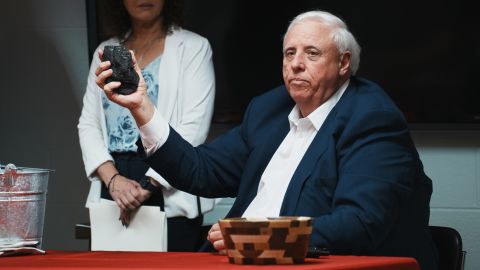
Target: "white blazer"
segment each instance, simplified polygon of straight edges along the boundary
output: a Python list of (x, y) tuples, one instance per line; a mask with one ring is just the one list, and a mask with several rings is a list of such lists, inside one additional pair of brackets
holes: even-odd
[[(204, 142), (208, 133), (213, 112), (215, 89), (215, 79), (212, 58), (212, 51), (208, 40), (195, 33), (182, 29), (177, 29), (166, 37), (165, 46), (158, 72), (159, 93), (156, 106), (158, 111), (180, 135), (195, 146)], [(86, 174), (91, 184), (86, 204), (87, 208), (91, 202), (99, 202), (101, 190), (101, 181), (96, 174), (96, 170), (103, 162), (114, 161), (108, 150), (108, 139), (105, 119), (101, 96), (104, 92), (95, 83), (95, 70), (99, 64), (98, 49), (108, 45), (119, 45), (119, 39), (113, 38), (99, 44), (93, 58), (88, 76), (86, 92), (83, 99), (83, 107), (78, 126), (79, 137)], [(174, 189), (158, 174), (150, 168), (146, 174), (156, 180), (164, 187), (163, 192), (166, 216), (171, 217), (182, 216), (195, 219), (198, 215), (196, 196)], [(201, 209), (204, 214), (213, 209), (216, 200), (201, 198)]]

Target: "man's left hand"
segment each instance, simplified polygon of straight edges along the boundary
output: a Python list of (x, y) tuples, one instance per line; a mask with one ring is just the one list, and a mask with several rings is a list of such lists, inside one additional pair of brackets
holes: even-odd
[(211, 242), (214, 248), (221, 254), (225, 255), (226, 253), (226, 246), (225, 248), (223, 237), (221, 233), (220, 227), (218, 223), (215, 223), (211, 228), (208, 233), (207, 239)]

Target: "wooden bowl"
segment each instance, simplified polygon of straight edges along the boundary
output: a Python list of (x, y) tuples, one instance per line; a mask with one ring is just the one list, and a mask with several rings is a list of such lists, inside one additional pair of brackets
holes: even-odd
[(303, 263), (307, 252), (310, 235), (312, 231), (312, 218), (308, 217), (286, 217), (264, 218), (231, 218), (218, 220), (227, 250), (227, 254), (230, 263), (239, 264), (292, 264)]

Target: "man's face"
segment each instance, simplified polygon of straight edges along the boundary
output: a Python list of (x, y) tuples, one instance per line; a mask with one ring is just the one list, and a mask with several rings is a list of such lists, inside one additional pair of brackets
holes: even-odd
[(317, 21), (311, 20), (306, 20), (292, 27), (284, 39), (283, 62), (283, 78), (290, 95), (300, 107), (303, 114), (302, 106), (306, 106), (307, 115), (327, 100), (340, 86), (348, 70), (348, 61), (344, 61), (344, 55), (340, 55), (337, 48), (331, 39), (330, 28)]

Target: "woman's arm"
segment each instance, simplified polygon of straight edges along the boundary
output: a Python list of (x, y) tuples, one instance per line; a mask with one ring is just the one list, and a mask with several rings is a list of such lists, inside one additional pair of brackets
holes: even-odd
[[(95, 71), (100, 63), (100, 59), (98, 57), (94, 57), (92, 61), (87, 81), (87, 85), (83, 100), (83, 105), (80, 118), (79, 117), (78, 130), (79, 140), (86, 173), (90, 180), (99, 180), (96, 172), (98, 167), (108, 161), (112, 162), (114, 160), (108, 152), (107, 143), (104, 139), (104, 132), (102, 128), (102, 122), (104, 118), (103, 111), (101, 107), (101, 90), (96, 83), (96, 76)], [(101, 178), (100, 180), (104, 181), (108, 179)]]

